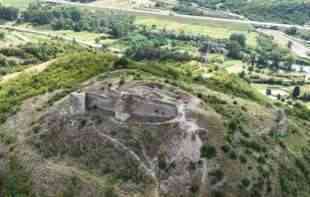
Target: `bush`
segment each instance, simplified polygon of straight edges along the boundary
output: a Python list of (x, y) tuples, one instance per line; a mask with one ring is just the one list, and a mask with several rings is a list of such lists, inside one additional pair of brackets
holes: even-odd
[(243, 178), (241, 181), (242, 185), (246, 188), (250, 185), (250, 180), (247, 178)]
[(230, 159), (235, 160), (237, 159), (237, 154), (233, 151), (232, 150), (229, 154)]
[(214, 158), (216, 155), (216, 148), (214, 146), (207, 144), (206, 144), (202, 146), (201, 151), (201, 156), (208, 159)]
[(245, 156), (244, 155), (240, 155), (239, 158), (239, 159), (242, 164), (246, 164), (247, 162), (247, 160)]

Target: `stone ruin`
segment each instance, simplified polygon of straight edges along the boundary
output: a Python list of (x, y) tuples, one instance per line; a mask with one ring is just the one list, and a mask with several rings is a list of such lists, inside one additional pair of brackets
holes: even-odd
[[(207, 130), (203, 124), (197, 119), (195, 114), (204, 115), (200, 110), (201, 104), (199, 99), (187, 94), (181, 90), (159, 84), (147, 83), (129, 83), (114, 90), (113, 87), (105, 88), (104, 84), (97, 82), (79, 92), (73, 93), (51, 111), (47, 119), (47, 125), (50, 131), (53, 127), (64, 143), (59, 143), (55, 137), (55, 149), (62, 150), (62, 145), (70, 151), (76, 146), (83, 146), (88, 147), (82, 157), (95, 157), (105, 164), (94, 164), (95, 168), (109, 169), (110, 166), (124, 162), (125, 167), (129, 161), (135, 163), (129, 165), (145, 178), (145, 183), (149, 187), (146, 192), (148, 197), (169, 196), (178, 197), (180, 193), (185, 197), (190, 197), (195, 193), (199, 196), (205, 196), (209, 193), (208, 184), (208, 174), (207, 161), (201, 157), (201, 149), (206, 140)], [(43, 144), (52, 146), (53, 142), (48, 139)], [(96, 147), (96, 156), (91, 151), (94, 143)], [(69, 124), (62, 124), (64, 119)], [(100, 144), (101, 148), (97, 154), (97, 150)], [(107, 159), (104, 156), (108, 150)], [(113, 156), (116, 160), (112, 159), (108, 156)], [(117, 154), (123, 155), (121, 159)], [(79, 161), (82, 165), (84, 160)], [(69, 155), (76, 159), (74, 155)]]
[(70, 113), (75, 115), (82, 114), (92, 110), (99, 110), (103, 113), (110, 116), (114, 116), (117, 120), (124, 121), (131, 120), (131, 121), (151, 123), (161, 122), (165, 122), (171, 120), (177, 117), (178, 113), (177, 107), (174, 104), (144, 97), (140, 95), (135, 94), (126, 92), (118, 92), (110, 91), (107, 93), (101, 93), (103, 94), (88, 92), (80, 92), (82, 93), (75, 92), (70, 95), (70, 102), (71, 106)]

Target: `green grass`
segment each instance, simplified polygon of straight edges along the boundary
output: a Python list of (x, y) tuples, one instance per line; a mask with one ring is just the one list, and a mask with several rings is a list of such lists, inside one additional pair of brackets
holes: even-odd
[(95, 43), (95, 39), (101, 36), (105, 36), (106, 35), (102, 33), (86, 32), (87, 31), (76, 32), (72, 30), (57, 30), (57, 31), (50, 29), (52, 28), (48, 25), (40, 26), (34, 26), (31, 24), (27, 23), (23, 23), (16, 26), (16, 27), (43, 32), (48, 33), (51, 35), (63, 36), (68, 38), (75, 39), (80, 40), (78, 41), (83, 41), (91, 43)]
[(58, 89), (73, 89), (82, 82), (109, 69), (117, 58), (107, 54), (96, 55), (92, 53), (84, 52), (80, 52), (62, 58), (49, 66), (46, 70), (39, 74), (25, 74), (19, 77), (18, 79), (9, 81), (0, 85), (0, 121), (5, 121), (9, 115), (17, 111), (22, 101), (28, 98)]
[(167, 30), (171, 30), (179, 32), (183, 31), (187, 33), (191, 33), (198, 34), (207, 35), (213, 38), (220, 39), (227, 39), (232, 33), (239, 32), (244, 33), (247, 37), (249, 46), (256, 47), (256, 41), (257, 33), (251, 32), (252, 28), (250, 25), (238, 24), (227, 23), (223, 22), (207, 21), (196, 22), (189, 20), (184, 20), (180, 21), (179, 19), (171, 17), (165, 17), (167, 18), (159, 17), (137, 17), (136, 22), (137, 24), (150, 26), (154, 25), (158, 28), (166, 28)]
[(28, 7), (29, 4), (38, 1), (36, 0), (0, 0), (0, 3), (3, 5), (8, 6), (12, 6), (14, 7), (23, 9)]

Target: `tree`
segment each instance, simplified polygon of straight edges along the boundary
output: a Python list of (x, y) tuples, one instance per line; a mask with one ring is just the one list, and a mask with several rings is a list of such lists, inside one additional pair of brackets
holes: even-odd
[(15, 8), (11, 7), (7, 7), (3, 6), (0, 4), (0, 19), (8, 20), (13, 21), (13, 20), (17, 20), (19, 14), (19, 10)]
[(241, 48), (240, 44), (236, 41), (230, 41), (227, 46), (228, 53), (227, 56), (232, 58), (239, 59), (241, 58)]
[(289, 49), (292, 49), (293, 43), (292, 41), (289, 41), (287, 45)]
[(266, 95), (268, 96), (272, 95), (272, 90), (269, 88), (267, 88), (266, 91)]
[(0, 32), (0, 40), (4, 40), (5, 36), (6, 35), (2, 32)]
[(286, 59), (285, 61), (285, 65), (287, 70), (290, 71), (292, 70), (292, 66), (296, 61), (295, 57), (293, 55), (289, 55)]
[(273, 50), (272, 51), (270, 55), (270, 58), (272, 62), (272, 67), (276, 69), (280, 68), (279, 67), (279, 64), (281, 60), (281, 54), (280, 50), (275, 49)]
[(232, 34), (231, 34), (229, 39), (230, 41), (234, 41), (238, 42), (241, 47), (244, 48), (245, 48), (246, 44), (246, 36), (244, 34), (240, 33), (234, 33)]
[(295, 99), (300, 96), (300, 93), (301, 91), (299, 86), (297, 86), (293, 89), (292, 96), (294, 99)]

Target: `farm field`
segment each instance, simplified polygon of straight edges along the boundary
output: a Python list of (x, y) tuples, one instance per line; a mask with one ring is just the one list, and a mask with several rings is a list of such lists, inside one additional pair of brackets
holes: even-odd
[(12, 6), (17, 8), (21, 8), (22, 9), (27, 8), (28, 5), (33, 2), (38, 1), (36, 0), (0, 0), (0, 4), (7, 6)]
[(49, 33), (55, 35), (64, 36), (69, 38), (76, 39), (94, 44), (95, 43), (95, 39), (103, 35), (103, 34), (88, 32), (83, 31), (81, 32), (75, 32), (71, 30), (63, 30), (55, 31), (51, 30), (48, 26), (33, 26), (29, 24), (23, 24), (15, 26), (19, 28), (24, 28), (26, 29)]
[(227, 39), (232, 33), (237, 32), (244, 33), (247, 37), (247, 41), (250, 46), (255, 47), (256, 45), (256, 41), (257, 33), (251, 31), (252, 29), (251, 25), (230, 24), (222, 22), (216, 22), (212, 21), (200, 23), (193, 22), (189, 20), (185, 21), (178, 21), (173, 18), (165, 19), (161, 17), (137, 17), (136, 23), (142, 25), (150, 26), (154, 25), (158, 28), (165, 28), (168, 30), (172, 30), (180, 32), (183, 31), (187, 33), (191, 33), (207, 35), (213, 38), (218, 39)]

